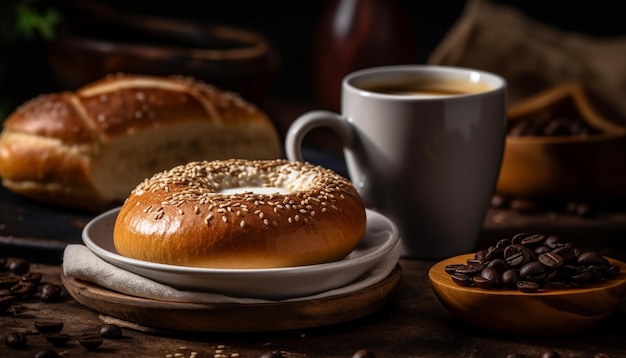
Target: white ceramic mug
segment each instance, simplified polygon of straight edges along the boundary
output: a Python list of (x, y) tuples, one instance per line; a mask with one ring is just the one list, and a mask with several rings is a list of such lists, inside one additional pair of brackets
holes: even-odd
[(303, 139), (310, 130), (319, 127), (329, 127), (338, 133), (344, 145), (344, 154), (350, 177), (367, 207), (380, 212), (392, 219), (399, 226), (404, 256), (433, 259), (471, 252), (475, 249), (497, 180), (501, 164), (506, 134), (506, 82), (501, 76), (479, 70), (455, 67), (419, 65), (400, 65), (363, 69), (347, 75), (342, 82), (341, 114), (319, 110), (306, 113), (296, 119), (287, 132), (285, 148), (288, 159), (302, 161), (301, 147)]

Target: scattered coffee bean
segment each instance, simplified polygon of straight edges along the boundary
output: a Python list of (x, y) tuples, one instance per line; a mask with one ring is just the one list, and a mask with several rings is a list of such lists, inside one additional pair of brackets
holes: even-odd
[(60, 299), (62, 294), (62, 290), (61, 286), (51, 283), (47, 283), (40, 287), (40, 297), (41, 301), (49, 303), (52, 302), (58, 302)]
[(68, 342), (70, 337), (69, 334), (63, 333), (48, 333), (44, 335), (45, 339), (53, 345), (57, 347), (63, 346)]
[(51, 349), (45, 349), (40, 351), (35, 354), (34, 358), (57, 358), (61, 357), (61, 355), (55, 351)]
[(376, 358), (376, 356), (372, 351), (365, 349), (361, 349), (357, 351), (352, 355), (352, 358)]
[(121, 337), (122, 337), (122, 330), (119, 326), (112, 324), (104, 324), (98, 328), (98, 335), (99, 335), (104, 338), (111, 339), (117, 339)]
[(5, 337), (5, 342), (8, 347), (16, 349), (22, 349), (26, 347), (27, 345), (27, 340), (28, 342), (26, 335), (20, 332), (14, 332), (7, 334)]
[(16, 297), (21, 298), (28, 296), (36, 292), (37, 290), (37, 285), (31, 282), (21, 282), (21, 281), (11, 287), (11, 292), (12, 290)]
[(14, 258), (7, 261), (7, 267), (12, 273), (20, 275), (25, 274), (30, 271), (30, 263), (26, 260), (18, 258)]
[(9, 288), (19, 283), (20, 281), (18, 277), (14, 276), (0, 276), (0, 288)]
[(444, 269), (458, 285), (469, 287), (473, 286), (485, 289), (517, 289), (524, 292), (537, 292), (542, 290), (578, 287), (601, 282), (619, 275), (620, 267), (616, 265), (611, 265), (605, 257), (597, 252), (580, 250), (567, 242), (562, 242), (558, 236), (526, 233), (518, 233), (512, 237), (499, 240), (495, 245), (477, 251), (474, 256), (465, 263), (455, 263), (447, 265)]
[(40, 322), (35, 322), (35, 329), (41, 333), (56, 333), (60, 332), (63, 328), (64, 325), (62, 321), (44, 321)]
[(285, 356), (279, 351), (268, 351), (260, 356), (259, 358), (285, 358)]
[(40, 273), (34, 272), (28, 272), (21, 276), (21, 281), (26, 282), (31, 282), (35, 284), (39, 284), (41, 282), (42, 276)]
[(612, 357), (608, 354), (601, 352), (596, 354), (595, 353), (594, 358), (610, 358)]
[(89, 350), (94, 350), (98, 348), (103, 342), (103, 338), (96, 334), (83, 334), (78, 338), (79, 344)]
[(556, 351), (552, 350), (547, 351), (543, 352), (541, 358), (560, 358), (560, 354)]

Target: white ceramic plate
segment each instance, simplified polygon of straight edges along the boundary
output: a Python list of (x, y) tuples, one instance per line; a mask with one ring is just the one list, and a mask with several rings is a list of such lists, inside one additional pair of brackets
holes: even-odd
[(97, 216), (85, 226), (82, 235), (83, 242), (91, 251), (110, 264), (153, 280), (179, 289), (219, 293), (235, 297), (281, 299), (306, 296), (326, 291), (352, 283), (365, 273), (395, 248), (399, 241), (399, 233), (394, 223), (381, 214), (371, 210), (366, 209), (367, 225), (366, 233), (357, 248), (342, 260), (330, 263), (284, 268), (258, 269), (221, 269), (199, 268), (153, 263), (129, 258), (119, 255), (114, 247), (113, 230), (119, 207)]

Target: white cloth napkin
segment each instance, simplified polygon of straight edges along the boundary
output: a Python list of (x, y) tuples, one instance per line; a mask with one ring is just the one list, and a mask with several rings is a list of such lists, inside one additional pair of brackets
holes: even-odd
[[(104, 288), (124, 294), (139, 297), (164, 301), (192, 303), (260, 303), (277, 302), (263, 299), (230, 297), (225, 295), (212, 293), (179, 290), (117, 267), (101, 259), (85, 246), (80, 244), (72, 244), (67, 246), (64, 252), (62, 267), (64, 274), (69, 277), (73, 277), (96, 284)], [(356, 281), (346, 286), (310, 296), (281, 300), (281, 302), (316, 299), (344, 294), (361, 290), (381, 281), (388, 276), (397, 264), (399, 257), (399, 245), (384, 257), (365, 275)]]

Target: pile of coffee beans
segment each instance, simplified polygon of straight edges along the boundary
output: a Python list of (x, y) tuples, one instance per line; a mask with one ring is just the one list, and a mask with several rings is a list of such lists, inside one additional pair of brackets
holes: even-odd
[(37, 272), (32, 272), (30, 263), (26, 260), (19, 258), (0, 257), (0, 313), (7, 311), (17, 302), (29, 298), (37, 297), (42, 301), (48, 303), (61, 301), (63, 288), (59, 285), (42, 281), (42, 275)]
[(592, 126), (579, 115), (572, 110), (566, 110), (561, 108), (549, 107), (538, 113), (535, 113), (532, 118), (525, 118), (509, 122), (508, 135), (513, 136), (586, 136), (600, 133), (600, 131)]
[(583, 287), (591, 284), (598, 283), (617, 276), (620, 272), (619, 266), (610, 264), (604, 256), (597, 252), (580, 250), (570, 243), (562, 241), (558, 236), (541, 234), (519, 233), (510, 238), (502, 239), (495, 244), (485, 249), (477, 251), (473, 258), (467, 260), (467, 262), (447, 265), (444, 269), (458, 285), (476, 287), (486, 289), (514, 289), (530, 293), (546, 290)]
[[(31, 265), (29, 261), (20, 258), (0, 257), (0, 315), (11, 312), (17, 304), (30, 300), (38, 299), (46, 303), (60, 302), (64, 293), (62, 286), (52, 283), (42, 281), (42, 274), (31, 270)], [(28, 335), (41, 335), (54, 347), (64, 347), (71, 338), (69, 334), (62, 332), (64, 325), (62, 321), (36, 321), (34, 325), (35, 330), (26, 332), (8, 332), (3, 339), (7, 347), (19, 350), (28, 348)], [(119, 326), (111, 324), (100, 325), (93, 333), (88, 333), (75, 337), (79, 345), (89, 350), (95, 350), (103, 343), (103, 339), (117, 339), (122, 337), (122, 331)], [(34, 357), (40, 358), (55, 357), (62, 356), (52, 348), (39, 351)]]

